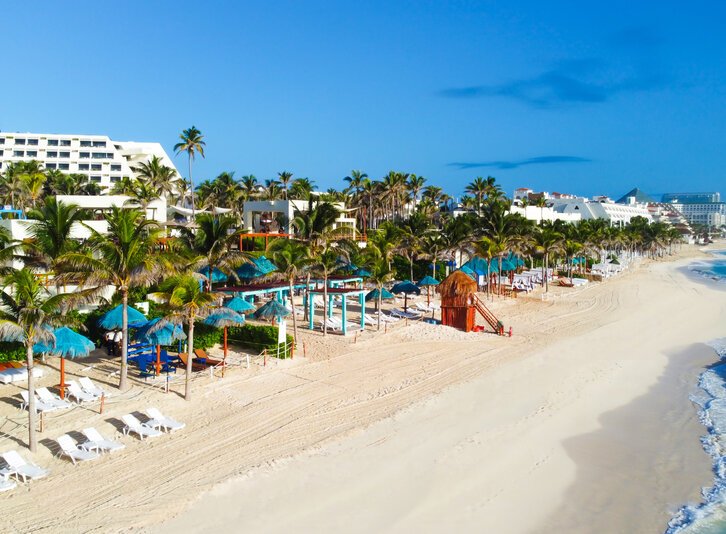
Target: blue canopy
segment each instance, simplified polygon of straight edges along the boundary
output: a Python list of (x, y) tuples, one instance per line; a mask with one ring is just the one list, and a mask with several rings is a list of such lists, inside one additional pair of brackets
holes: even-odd
[[(216, 267), (212, 271), (212, 283), (222, 282), (226, 282), (228, 280), (228, 276)], [(209, 268), (210, 267), (206, 266), (201, 269), (198, 272), (206, 278), (210, 277), (209, 276)]]
[(252, 258), (250, 263), (246, 263), (243, 265), (236, 271), (239, 277), (243, 279), (248, 279), (260, 277), (277, 270), (277, 267), (269, 260), (265, 256), (261, 256), (258, 258)]
[(65, 358), (75, 358), (88, 356), (95, 346), (91, 340), (67, 327), (61, 327), (54, 331), (55, 342), (50, 341), (36, 343), (33, 347), (34, 352), (44, 353), (48, 353)]
[(255, 306), (247, 301), (240, 297), (234, 297), (227, 303), (226, 307), (238, 313), (244, 313), (256, 310)]
[(244, 324), (245, 320), (244, 316), (226, 307), (216, 309), (205, 318), (204, 323), (217, 328), (222, 328), (232, 326), (236, 326)]
[(152, 345), (170, 345), (175, 341), (186, 339), (186, 336), (181, 325), (171, 323), (167, 321), (160, 325), (161, 318), (156, 318), (149, 321), (137, 329), (136, 336), (135, 336), (138, 341)]
[[(116, 330), (122, 328), (122, 321), (123, 305), (120, 304), (102, 316), (98, 323), (99, 326), (106, 330)], [(147, 318), (141, 312), (130, 306), (128, 306), (128, 325), (142, 323), (147, 322)]]
[(255, 318), (260, 319), (271, 319), (275, 317), (285, 317), (291, 313), (286, 307), (273, 298), (258, 309), (254, 314)]
[(511, 252), (507, 258), (507, 260), (508, 260), (517, 267), (524, 266), (525, 264), (524, 260), (518, 256)]
[(477, 256), (475, 256), (461, 266), (463, 267), (467, 267), (477, 275), (481, 275), (485, 276), (498, 271), (497, 262), (494, 260), (489, 261), (484, 258)]
[(419, 281), (417, 285), (421, 287), (425, 286), (429, 286), (438, 285), (440, 282), (434, 278), (428, 275), (423, 278), (423, 279)]
[(503, 259), (501, 265), (501, 270), (502, 272), (513, 271), (517, 269), (517, 268), (516, 264), (508, 259)]
[[(378, 298), (378, 294), (379, 292), (377, 288), (366, 294), (365, 299), (367, 301)], [(381, 299), (391, 299), (395, 298), (394, 295), (384, 288), (383, 288), (381, 292)]]
[(358, 268), (353, 274), (357, 276), (364, 277), (370, 277), (371, 273), (367, 270), (364, 268)]
[(421, 292), (420, 288), (408, 280), (395, 284), (391, 289), (391, 292), (395, 294), (399, 293), (410, 294), (414, 294), (419, 295)]
[(465, 265), (458, 269), (462, 272), (463, 272), (473, 279), (477, 280), (476, 279), (476, 274), (472, 269)]

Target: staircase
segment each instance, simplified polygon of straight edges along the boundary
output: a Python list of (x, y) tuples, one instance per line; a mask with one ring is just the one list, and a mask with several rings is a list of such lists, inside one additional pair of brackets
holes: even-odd
[(494, 332), (500, 335), (504, 335), (504, 326), (493, 314), (476, 295), (472, 294), (472, 302), (477, 311), (481, 314), (487, 323), (493, 328)]

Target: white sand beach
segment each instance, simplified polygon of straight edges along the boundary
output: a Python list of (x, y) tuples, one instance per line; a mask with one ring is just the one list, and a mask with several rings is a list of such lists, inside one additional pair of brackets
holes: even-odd
[[(687, 277), (677, 269), (702, 252), (685, 249), (678, 261), (645, 262), (639, 269), (584, 289), (552, 288), (553, 297), (543, 301), (538, 295), (493, 304), (505, 324), (515, 327), (512, 339), (479, 333), (464, 334), (445, 327), (421, 324), (397, 327), (386, 334), (369, 332), (357, 339), (305, 333), (308, 358), (231, 370), (224, 379), (203, 377), (195, 381), (193, 402), (142, 384), (109, 400), (102, 415), (95, 409), (78, 408), (48, 417), (35, 462), (51, 469), (51, 476), (0, 496), (1, 530), (58, 532), (151, 530), (162, 532), (326, 532), (336, 530), (351, 532), (662, 532), (674, 508), (699, 499), (699, 488), (710, 483), (710, 464), (697, 439), (701, 430), (687, 396), (699, 368), (716, 358), (700, 344), (725, 335), (726, 303), (723, 292)], [(122, 436), (126, 450), (79, 467), (53, 457), (52, 437), (90, 425), (112, 434), (121, 414), (142, 410), (151, 404), (188, 424), (184, 430), (146, 442)], [(0, 450), (23, 449), (25, 414), (8, 403), (0, 403)], [(16, 386), (1, 386), (0, 396), (7, 399), (20, 391)], [(83, 365), (70, 363), (71, 374)], [(40, 384), (54, 384), (50, 374)]]

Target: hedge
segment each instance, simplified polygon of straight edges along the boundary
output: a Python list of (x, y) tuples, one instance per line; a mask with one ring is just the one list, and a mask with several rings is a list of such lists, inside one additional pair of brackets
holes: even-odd
[[(276, 352), (278, 348), (278, 327), (274, 326), (245, 324), (238, 327), (230, 327), (228, 330), (228, 339), (243, 346), (262, 352), (265, 349), (271, 352)], [(293, 339), (291, 335), (287, 335), (285, 347), (281, 349), (281, 356), (286, 359), (289, 355), (292, 347)]]
[(24, 361), (26, 357), (26, 350), (24, 344), (17, 342), (0, 342), (0, 362), (17, 361)]

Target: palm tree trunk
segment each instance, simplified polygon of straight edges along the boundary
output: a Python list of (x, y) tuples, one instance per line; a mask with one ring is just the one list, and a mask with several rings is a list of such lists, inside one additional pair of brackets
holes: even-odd
[(293, 294), (293, 290), (294, 276), (291, 276), (289, 280), (289, 294), (290, 302), (292, 313), (293, 324), (294, 340), (295, 345), (297, 345), (297, 324)]
[(191, 200), (192, 218), (192, 222), (196, 221), (195, 220), (195, 207), (194, 188), (194, 184), (192, 176), (192, 158), (191, 153), (188, 154), (189, 176), (191, 192)]
[(501, 296), (501, 285), (502, 265), (502, 257), (503, 256), (499, 255), (498, 259), (499, 273), (498, 271), (497, 281), (498, 295)]
[(193, 368), (194, 346), (194, 317), (190, 317), (188, 325), (188, 335), (187, 360), (185, 382), (185, 401), (191, 401), (191, 377)]
[(548, 292), (549, 285), (548, 282), (549, 261), (548, 263), (549, 254), (545, 252), (544, 261), (544, 266), (545, 272), (544, 270), (545, 288), (545, 292)]
[(410, 258), (409, 257), (410, 265), (410, 279), (413, 283), (414, 274), (413, 271), (414, 263), (414, 259), (412, 254)]
[(127, 369), (128, 347), (128, 288), (121, 288), (122, 298), (122, 318), (121, 361), (119, 388), (122, 391), (127, 389)]
[(307, 301), (312, 297), (309, 293), (309, 289), (311, 274), (308, 272), (306, 276), (305, 298), (306, 306), (304, 306), (304, 321), (309, 321), (309, 313), (310, 303)]
[(29, 440), (28, 444), (31, 452), (36, 452), (37, 446), (36, 423), (36, 412), (34, 391), (35, 387), (34, 381), (33, 370), (34, 365), (33, 360), (33, 344), (29, 342), (26, 342), (26, 360), (28, 376), (27, 388), (29, 401), (28, 406), (29, 416), (28, 420), (29, 424)]
[(327, 289), (328, 289), (327, 282), (327, 273), (324, 273), (324, 277), (323, 300), (324, 298), (323, 307), (323, 335), (326, 336), (327, 332), (328, 298)]
[(377, 307), (377, 330), (380, 331), (381, 327), (381, 316), (382, 294), (382, 285), (378, 285)]

